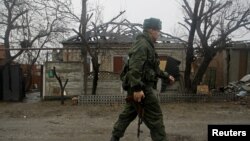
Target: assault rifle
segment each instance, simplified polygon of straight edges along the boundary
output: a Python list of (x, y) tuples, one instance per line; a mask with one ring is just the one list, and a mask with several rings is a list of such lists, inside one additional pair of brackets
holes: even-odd
[(137, 111), (138, 117), (138, 123), (137, 134), (137, 138), (141, 137), (140, 136), (141, 131), (142, 132), (140, 129), (140, 125), (142, 124), (144, 115), (144, 105), (142, 100), (142, 102), (138, 102), (134, 101), (134, 97), (133, 96), (129, 96), (125, 99), (127, 103), (134, 103)]

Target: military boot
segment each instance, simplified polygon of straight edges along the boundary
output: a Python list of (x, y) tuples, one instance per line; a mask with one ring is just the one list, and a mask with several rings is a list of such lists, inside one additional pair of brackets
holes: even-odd
[(119, 138), (114, 136), (112, 136), (110, 141), (119, 141)]

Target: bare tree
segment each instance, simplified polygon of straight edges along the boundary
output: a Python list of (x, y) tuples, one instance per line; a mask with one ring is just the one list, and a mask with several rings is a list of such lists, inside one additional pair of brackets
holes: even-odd
[[(1, 11), (0, 9), (1, 20), (0, 24), (1, 26), (1, 30), (4, 31), (4, 35), (1, 35), (2, 40), (3, 39), (5, 48), (8, 49), (11, 47), (10, 42), (12, 34), (12, 31), (16, 30), (17, 31), (18, 31), (28, 26), (23, 22), (25, 21), (23, 17), (27, 12), (28, 14), (28, 8), (24, 8), (28, 6), (28, 4), (24, 2), (22, 3), (16, 0), (11, 1), (9, 0), (4, 0), (2, 1), (1, 2)], [(9, 50), (6, 50), (6, 59), (4, 60), (2, 68), (11, 62), (23, 52), (22, 50), (15, 54), (16, 55), (11, 56), (11, 54)], [(27, 41), (28, 40), (23, 39), (23, 41), (19, 41), (20, 44), (22, 48), (25, 48), (30, 46)]]
[[(62, 0), (45, 1), (41, 0), (4, 0), (1, 2), (4, 6), (0, 7), (1, 23), (1, 30), (5, 30), (4, 35), (1, 35), (1, 37), (4, 41), (4, 46), (6, 49), (6, 58), (4, 61), (2, 68), (10, 63), (19, 56), (19, 58), (23, 58), (27, 53), (29, 61), (27, 60), (26, 62), (30, 63), (30, 67), (28, 70), (28, 80), (31, 79), (31, 69), (37, 60), (40, 55), (40, 49), (37, 52), (26, 50), (28, 47), (37, 48), (43, 48), (45, 45), (54, 41), (61, 37), (60, 35), (66, 31), (65, 28), (67, 24), (64, 12), (62, 13), (65, 9), (62, 4)], [(27, 51), (21, 50), (17, 52), (8, 50), (11, 48), (19, 48), (21, 47)], [(64, 0), (64, 3), (70, 4), (68, 0)], [(29, 83), (25, 86), (29, 87), (31, 81), (26, 81)]]
[[(107, 25), (107, 26), (123, 14), (126, 11), (122, 11), (115, 17), (108, 22), (104, 24), (102, 24), (98, 26), (93, 22), (92, 21), (93, 29), (88, 32), (94, 34), (93, 38), (94, 37), (93, 41), (95, 42), (95, 46), (94, 49), (90, 49), (88, 46), (88, 51), (92, 59), (93, 69), (93, 76), (94, 74), (93, 80), (92, 95), (95, 95), (96, 93), (98, 82), (99, 77), (98, 77), (100, 65), (99, 62), (99, 58), (98, 58), (100, 51), (101, 48), (104, 47), (105, 42), (102, 41), (104, 41), (106, 37), (105, 38), (105, 32), (107, 32), (103, 29), (108, 28), (103, 26)], [(100, 33), (100, 32), (104, 32), (104, 33)]]
[[(85, 31), (85, 36), (83, 36), (84, 34), (80, 33), (76, 31), (75, 31), (81, 38), (82, 42), (85, 47), (84, 49), (84, 53), (88, 53), (91, 57), (91, 61), (93, 65), (93, 80), (92, 95), (95, 95), (96, 93), (98, 82), (98, 77), (100, 65), (98, 60), (99, 60), (98, 56), (99, 56), (101, 46), (102, 47), (103, 47), (99, 40), (99, 39), (104, 38), (99, 34), (100, 28), (103, 28), (102, 25), (97, 26), (96, 23), (100, 17), (100, 11), (98, 10), (94, 12), (98, 15), (96, 15), (95, 22), (91, 22), (93, 27), (92, 30), (93, 35), (94, 33), (95, 47), (91, 49), (91, 46), (89, 45), (89, 41), (86, 37), (90, 38), (86, 35), (86, 29)], [(124, 10), (123, 12), (119, 13), (118, 16), (115, 17), (109, 21), (110, 22), (104, 23), (107, 25), (112, 22), (125, 12)], [(92, 13), (91, 16), (87, 16), (87, 23), (93, 15)], [(85, 23), (84, 25), (84, 21), (81, 20), (81, 25), (83, 25), (86, 27), (87, 24)], [(87, 54), (83, 54), (83, 56), (87, 57)], [(85, 83), (85, 88), (87, 88), (87, 83)], [(85, 12), (86, 11), (82, 11), (82, 16)], [(87, 66), (84, 65), (85, 71), (87, 67)], [(86, 89), (85, 94), (87, 94), (87, 90)], [(88, 31), (88, 33), (91, 33), (91, 31)], [(83, 59), (85, 60), (87, 60), (87, 58)], [(85, 61), (86, 63), (84, 64), (87, 64), (87, 62)], [(85, 74), (87, 74), (86, 72)], [(86, 80), (85, 82), (87, 82)]]
[(88, 49), (89, 51), (89, 46), (87, 41), (86, 34), (87, 24), (90, 19), (93, 16), (91, 15), (92, 16), (87, 15), (87, 0), (82, 0), (82, 6), (81, 17), (79, 21), (80, 25), (79, 23), (79, 29), (78, 31), (74, 29), (73, 29), (80, 37), (83, 45), (81, 51), (83, 57), (84, 65), (84, 93), (87, 94), (87, 83), (88, 71), (87, 58), (88, 60), (87, 56), (87, 52), (89, 52)]
[[(87, 93), (87, 82), (88, 70), (87, 59), (88, 54), (91, 58), (91, 60), (93, 67), (93, 74), (94, 78), (93, 81), (92, 94), (95, 95), (97, 86), (99, 69), (100, 65), (98, 61), (99, 60), (98, 56), (99, 56), (100, 49), (102, 45), (99, 41), (100, 38), (103, 38), (99, 35), (99, 31), (101, 27), (102, 29), (102, 25), (96, 25), (102, 23), (101, 16), (101, 8), (99, 4), (96, 4), (95, 8), (90, 9), (89, 11), (86, 9), (90, 7), (88, 6), (87, 5), (87, 0), (82, 0), (82, 7), (81, 16), (80, 18), (69, 9), (68, 13), (72, 14), (71, 18), (76, 20), (75, 21), (79, 23), (79, 28), (77, 29), (73, 29), (73, 31), (80, 37), (81, 45), (82, 43), (81, 51), (83, 59), (84, 67), (84, 92), (85, 96)], [(94, 47), (89, 44), (91, 42), (90, 35), (86, 35), (88, 34), (86, 33), (93, 34), (94, 40)], [(123, 11), (117, 16), (110, 21), (110, 22), (106, 23), (107, 24), (113, 21), (116, 19), (126, 11)], [(90, 21), (93, 16), (95, 16), (93, 22), (92, 21), (90, 25)], [(88, 27), (91, 27), (91, 29), (87, 31)]]
[[(79, 25), (78, 29), (72, 28), (73, 31), (79, 36), (81, 44), (81, 55), (83, 59), (83, 67), (84, 73), (83, 78), (84, 84), (83, 89), (84, 87), (84, 93), (86, 96), (87, 92), (87, 86), (88, 68), (88, 57), (87, 59), (88, 54), (91, 56), (93, 61), (94, 56), (93, 58), (94, 55), (93, 55), (90, 50), (90, 46), (89, 46), (87, 37), (86, 33), (87, 29), (87, 26), (90, 20), (93, 15), (93, 13), (92, 12), (89, 16), (87, 9), (87, 0), (83, 0), (81, 1), (82, 3), (81, 10), (81, 14), (80, 16), (76, 15), (72, 9), (67, 5), (63, 3), (66, 8), (67, 6), (67, 10), (63, 12), (66, 12), (64, 13), (69, 14), (69, 18), (71, 18), (73, 23), (79, 24)], [(94, 60), (93, 62), (95, 62)]]
[[(188, 50), (186, 64), (185, 76), (186, 88), (196, 90), (197, 85), (202, 82), (202, 78), (205, 73), (207, 69), (209, 64), (218, 51), (222, 50), (225, 46), (230, 40), (232, 33), (242, 28), (249, 30), (250, 22), (250, 9), (248, 1), (240, 0), (194, 0), (191, 5), (191, 1), (183, 0), (184, 3), (183, 6), (186, 16), (185, 17), (185, 24), (182, 24), (189, 32)], [(190, 76), (191, 62), (194, 55), (194, 49), (199, 49), (199, 54), (203, 57), (201, 64), (198, 69), (197, 73), (195, 75), (193, 80), (191, 82)], [(194, 43), (192, 38), (194, 38), (194, 26), (197, 34), (197, 39), (198, 43)], [(199, 45), (195, 48), (193, 48), (194, 44)], [(194, 5), (194, 10), (192, 10), (192, 4)]]
[[(52, 43), (54, 43), (54, 46), (59, 46), (58, 44), (58, 40), (62, 39), (62, 35), (66, 32), (66, 27), (68, 23), (66, 22), (67, 18), (65, 18), (65, 14), (62, 14), (62, 11), (66, 8), (61, 5), (61, 1), (46, 2), (46, 1), (40, 1), (34, 2), (35, 6), (33, 6), (33, 9), (40, 9), (39, 11), (35, 10), (34, 10), (32, 14), (26, 15), (26, 22), (28, 26), (25, 34), (30, 42), (30, 43), (33, 48), (36, 47), (41, 49), (45, 47), (46, 45), (50, 46), (49, 45), (53, 46)], [(28, 64), (30, 64), (28, 69), (26, 81), (26, 89), (27, 91), (30, 87), (32, 78), (32, 68), (37, 61), (40, 55), (41, 51), (42, 50), (37, 50), (39, 51), (26, 51), (28, 55), (29, 60)], [(39, 24), (34, 24), (33, 20), (34, 21), (41, 21), (42, 19), (43, 23)]]
[[(187, 19), (187, 22), (190, 26), (189, 35), (187, 44), (187, 48), (186, 63), (185, 73), (184, 77), (185, 83), (185, 87), (187, 88), (191, 87), (191, 81), (189, 77), (190, 77), (191, 71), (191, 64), (193, 61), (194, 55), (193, 51), (194, 51), (193, 45), (195, 34), (197, 22), (198, 15), (198, 11), (200, 4), (201, 0), (196, 0), (194, 8), (193, 12), (194, 11), (192, 15), (188, 12), (192, 10), (187, 8), (190, 8), (190, 6), (183, 6), (183, 7), (190, 17), (191, 18), (191, 24)], [(184, 0), (185, 5), (189, 5), (186, 0)]]

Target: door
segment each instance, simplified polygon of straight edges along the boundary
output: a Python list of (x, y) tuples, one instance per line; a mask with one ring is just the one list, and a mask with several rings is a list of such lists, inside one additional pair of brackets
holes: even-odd
[(115, 56), (113, 59), (113, 72), (118, 73), (120, 73), (122, 71), (123, 65), (124, 64), (123, 57), (121, 56)]

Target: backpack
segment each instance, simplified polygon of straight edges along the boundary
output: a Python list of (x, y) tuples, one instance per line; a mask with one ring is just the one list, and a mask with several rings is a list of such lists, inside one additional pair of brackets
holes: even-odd
[[(125, 63), (122, 70), (120, 74), (120, 79), (122, 82), (122, 86), (123, 90), (127, 91), (129, 89), (130, 85), (127, 77), (127, 73), (129, 70), (129, 60), (128, 58), (125, 62)], [(147, 53), (147, 59), (143, 65), (142, 69), (143, 71), (146, 64), (148, 61), (148, 50)]]

